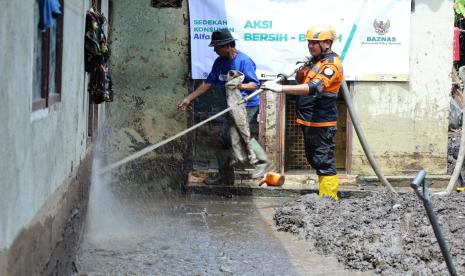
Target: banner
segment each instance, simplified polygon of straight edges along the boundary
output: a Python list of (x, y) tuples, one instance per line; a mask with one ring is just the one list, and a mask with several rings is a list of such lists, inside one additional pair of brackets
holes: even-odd
[(331, 48), (343, 58), (344, 74), (347, 80), (362, 81), (409, 81), (409, 42), (411, 0), (343, 0), (189, 0), (192, 79), (206, 79), (217, 56), (212, 47), (208, 47), (212, 31), (227, 27), (236, 39), (236, 48), (251, 57), (257, 65), (257, 75), (261, 80), (274, 79), (278, 73), (289, 73), (296, 67), (295, 63), (309, 55), (305, 33), (311, 25), (332, 25), (339, 36)]

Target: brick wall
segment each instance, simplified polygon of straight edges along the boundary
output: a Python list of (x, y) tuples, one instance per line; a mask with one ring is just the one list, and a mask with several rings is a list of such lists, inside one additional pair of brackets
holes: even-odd
[[(303, 140), (303, 135), (300, 126), (296, 122), (296, 117), (295, 96), (287, 96), (286, 101), (286, 131), (285, 135), (286, 137), (285, 170), (297, 170), (310, 169), (305, 156), (305, 150)], [(346, 131), (347, 109), (343, 100), (337, 102), (337, 105), (339, 113), (337, 126), (338, 128), (335, 138), (336, 147), (335, 152), (336, 165), (338, 169), (345, 169), (346, 153)]]
[(285, 135), (286, 139), (285, 170), (310, 169), (310, 166), (309, 166), (305, 156), (305, 151), (303, 139), (303, 135), (300, 126), (296, 122), (296, 111), (295, 96), (287, 96), (286, 101), (286, 131)]

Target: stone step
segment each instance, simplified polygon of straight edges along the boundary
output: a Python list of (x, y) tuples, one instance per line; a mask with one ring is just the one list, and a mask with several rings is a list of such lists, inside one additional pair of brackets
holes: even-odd
[[(382, 183), (378, 180), (377, 176), (366, 176), (342, 174), (338, 174), (340, 186), (359, 186), (363, 187), (368, 186), (382, 186)], [(313, 185), (317, 185), (318, 181), (318, 176), (315, 174), (309, 174), (292, 172), (285, 174), (286, 178), (284, 185), (292, 185), (297, 186), (302, 185), (310, 187)], [(426, 180), (432, 188), (443, 188), (447, 187), (451, 175), (427, 175)], [(410, 184), (414, 177), (414, 175), (403, 175), (399, 176), (385, 176), (393, 187), (405, 187), (409, 188)], [(217, 172), (217, 170), (199, 170), (195, 171), (191, 171), (188, 176), (188, 183), (202, 183), (205, 178)], [(241, 184), (239, 183), (254, 181), (250, 177), (251, 170), (242, 170), (240, 171), (235, 171), (235, 177), (236, 183)]]
[[(245, 171), (237, 171), (234, 186), (221, 185), (207, 185), (202, 182), (208, 175), (213, 175), (214, 171), (193, 171), (189, 173), (188, 182), (185, 188), (188, 194), (194, 194), (213, 195), (229, 197), (234, 196), (280, 197), (292, 197), (310, 193), (318, 193), (318, 176), (314, 174), (307, 175), (303, 174), (287, 174), (285, 183), (281, 186), (277, 187), (263, 185), (259, 187), (259, 180), (251, 179), (249, 173)], [(356, 197), (365, 196), (374, 191), (389, 192), (385, 187), (381, 185), (377, 178), (373, 176), (338, 175), (340, 180), (339, 193), (341, 198)], [(388, 181), (394, 186), (397, 192), (402, 193), (409, 193), (414, 191), (408, 186), (413, 177), (410, 176), (394, 177), (388, 177)], [(431, 188), (431, 193), (442, 191), (447, 184), (448, 176), (431, 176), (426, 180), (433, 184)]]

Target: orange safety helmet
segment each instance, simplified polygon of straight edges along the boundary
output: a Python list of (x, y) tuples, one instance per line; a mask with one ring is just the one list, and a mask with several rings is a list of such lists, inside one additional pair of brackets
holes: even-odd
[(308, 29), (308, 30), (306, 34), (306, 39), (309, 40), (319, 41), (330, 40), (335, 43), (336, 37), (336, 32), (334, 28), (330, 26), (313, 26)]

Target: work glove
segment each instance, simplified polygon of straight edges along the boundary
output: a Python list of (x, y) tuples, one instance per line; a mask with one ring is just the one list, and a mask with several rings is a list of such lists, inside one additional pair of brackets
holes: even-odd
[(310, 63), (311, 59), (311, 57), (307, 56), (306, 55), (303, 59), (296, 62), (296, 65), (300, 64), (304, 64), (305, 65)]
[(273, 81), (267, 81), (263, 83), (260, 88), (264, 90), (269, 90), (276, 93), (281, 93), (282, 91), (282, 85), (277, 83)]

